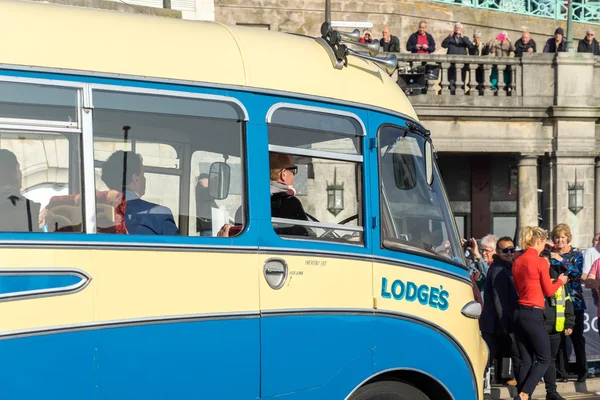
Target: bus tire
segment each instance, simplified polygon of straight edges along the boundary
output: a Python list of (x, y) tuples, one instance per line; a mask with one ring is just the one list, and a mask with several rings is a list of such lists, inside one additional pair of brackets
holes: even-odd
[(351, 396), (349, 400), (431, 400), (423, 392), (407, 383), (396, 381), (379, 381), (367, 385), (360, 388)]

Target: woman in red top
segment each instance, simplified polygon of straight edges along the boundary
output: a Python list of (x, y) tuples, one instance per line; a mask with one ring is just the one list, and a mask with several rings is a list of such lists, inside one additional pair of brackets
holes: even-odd
[(548, 261), (538, 255), (544, 250), (547, 238), (547, 232), (539, 227), (525, 227), (521, 233), (521, 247), (526, 251), (514, 262), (512, 270), (515, 286), (519, 295), (519, 305), (515, 314), (515, 337), (522, 364), (518, 370), (517, 383), (518, 395), (514, 400), (527, 400), (545, 373), (550, 364), (551, 350), (549, 335), (545, 327), (544, 312), (545, 297), (551, 296), (567, 281), (567, 277), (562, 273), (554, 283), (550, 278)]

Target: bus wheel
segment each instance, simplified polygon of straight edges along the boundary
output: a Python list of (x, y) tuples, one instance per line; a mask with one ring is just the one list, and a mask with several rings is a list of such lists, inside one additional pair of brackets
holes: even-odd
[(350, 400), (431, 400), (422, 391), (404, 382), (392, 381), (382, 381), (369, 384), (358, 389), (350, 398)]

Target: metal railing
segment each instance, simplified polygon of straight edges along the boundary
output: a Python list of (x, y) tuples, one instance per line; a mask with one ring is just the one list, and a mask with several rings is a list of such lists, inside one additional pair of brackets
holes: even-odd
[[(567, 20), (567, 8), (568, 4), (567, 0), (432, 0), (432, 1), (449, 4), (504, 12), (560, 20)], [(573, 21), (600, 25), (600, 1), (596, 0), (573, 0)]]

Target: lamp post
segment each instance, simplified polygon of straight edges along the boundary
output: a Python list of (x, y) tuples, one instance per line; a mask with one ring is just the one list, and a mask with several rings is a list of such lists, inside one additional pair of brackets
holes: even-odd
[(325, 22), (331, 23), (331, 0), (325, 0)]
[(344, 184), (337, 184), (337, 167), (334, 170), (334, 182), (330, 185), (327, 181), (327, 202), (328, 206), (327, 208), (330, 213), (336, 216), (344, 209)]
[(567, 16), (567, 39), (566, 37), (567, 45), (567, 51), (570, 52), (574, 52), (575, 50), (573, 44), (572, 20), (573, 14), (573, 0), (567, 0), (568, 1)]

